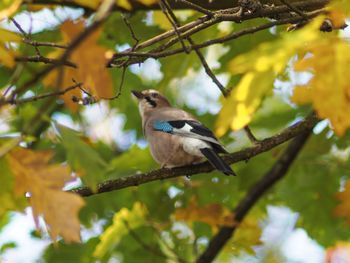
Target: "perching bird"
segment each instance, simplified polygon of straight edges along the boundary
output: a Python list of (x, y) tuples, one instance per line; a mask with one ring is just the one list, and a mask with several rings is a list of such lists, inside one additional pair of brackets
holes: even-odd
[(219, 153), (228, 153), (220, 144), (213, 133), (190, 114), (180, 109), (175, 108), (171, 106), (168, 100), (157, 91), (149, 89), (141, 92), (137, 91), (132, 91), (133, 95), (138, 99), (139, 109), (142, 120), (142, 124), (143, 132), (150, 146), (152, 157), (163, 167), (169, 168), (187, 165), (201, 162), (205, 156), (213, 167), (227, 175), (236, 175), (231, 168), (219, 155)]

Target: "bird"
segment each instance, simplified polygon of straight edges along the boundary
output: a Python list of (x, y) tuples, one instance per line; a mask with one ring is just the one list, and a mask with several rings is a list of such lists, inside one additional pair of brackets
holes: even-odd
[(131, 92), (138, 102), (139, 112), (141, 116), (143, 133), (149, 144), (152, 158), (164, 168), (171, 168), (193, 164), (201, 162), (206, 158), (214, 168), (226, 175), (236, 175), (229, 165), (218, 155), (221, 153), (228, 153), (215, 136), (211, 130), (206, 127), (189, 113), (183, 110), (171, 106), (168, 100), (158, 90), (151, 89), (140, 91), (132, 90)]

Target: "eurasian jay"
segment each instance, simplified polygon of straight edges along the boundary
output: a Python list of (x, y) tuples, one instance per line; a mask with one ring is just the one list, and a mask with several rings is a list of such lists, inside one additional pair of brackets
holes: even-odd
[(203, 125), (190, 114), (180, 109), (175, 108), (171, 106), (168, 100), (157, 91), (152, 89), (141, 91), (132, 91), (133, 95), (138, 99), (139, 110), (142, 120), (142, 124), (143, 132), (149, 144), (152, 156), (162, 167), (170, 168), (192, 164), (201, 162), (205, 156), (213, 167), (227, 175), (236, 175), (231, 168), (219, 155), (219, 153), (228, 153), (218, 141), (213, 132)]

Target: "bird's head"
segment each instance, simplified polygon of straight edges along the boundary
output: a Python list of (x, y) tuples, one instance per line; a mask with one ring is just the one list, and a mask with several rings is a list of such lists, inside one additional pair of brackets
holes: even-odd
[(137, 91), (133, 90), (132, 93), (137, 99), (138, 101), (140, 113), (143, 116), (148, 113), (156, 109), (158, 109), (164, 107), (169, 107), (170, 105), (169, 101), (161, 94), (157, 91), (152, 89), (147, 89), (149, 90)]

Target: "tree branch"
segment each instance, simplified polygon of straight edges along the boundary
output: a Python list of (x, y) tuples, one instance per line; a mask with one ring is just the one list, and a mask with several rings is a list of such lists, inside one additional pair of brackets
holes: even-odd
[(284, 152), (271, 169), (251, 188), (233, 211), (234, 219), (237, 224), (233, 227), (222, 227), (216, 235), (211, 240), (207, 248), (196, 261), (198, 263), (207, 263), (212, 262), (217, 255), (232, 236), (239, 225), (250, 210), (259, 200), (275, 183), (286, 175), (288, 170), (311, 134), (313, 126), (303, 131), (292, 141)]
[[(171, 0), (169, 2), (172, 9), (192, 9), (198, 11), (200, 11), (199, 7), (203, 9), (210, 10), (218, 10), (231, 8), (239, 6), (239, 0), (201, 0), (189, 0), (185, 1)], [(95, 11), (88, 7), (78, 3), (71, 0), (26, 0), (22, 3), (26, 3), (42, 5), (58, 5), (79, 8), (83, 8), (90, 11)], [(131, 10), (127, 10), (117, 4), (114, 5), (113, 10), (116, 11), (131, 12), (145, 10), (158, 10), (160, 6), (156, 3), (149, 5), (144, 4), (140, 1), (136, 0), (130, 0), (129, 2), (132, 8)], [(259, 0), (264, 4), (269, 4), (277, 6), (282, 4), (277, 0)], [(319, 0), (317, 4), (317, 8), (322, 7), (330, 1)], [(297, 0), (287, 0), (291, 3), (297, 2)], [(306, 0), (303, 2), (307, 2), (310, 0)], [(192, 7), (189, 3), (185, 3), (188, 2), (192, 4)]]
[(35, 96), (31, 96), (27, 98), (15, 99), (9, 99), (1, 100), (0, 98), (0, 105), (8, 104), (15, 105), (36, 101), (50, 97), (60, 96), (65, 94), (70, 91), (82, 86), (82, 83), (77, 83), (73, 85), (62, 90), (46, 93), (39, 95)]
[[(107, 65), (109, 67), (116, 67), (129, 66), (129, 65), (141, 63), (148, 58), (152, 58), (157, 59), (170, 56), (184, 52), (186, 51), (182, 48), (170, 50), (165, 50), (176, 43), (178, 38), (173, 38), (166, 43), (158, 47), (147, 52), (135, 52), (135, 51), (154, 44), (167, 38), (172, 31), (169, 31), (165, 34), (159, 35), (136, 46), (132, 49), (128, 49), (120, 53), (116, 53)], [(206, 41), (200, 44), (194, 44), (186, 48), (188, 52), (217, 44), (221, 44), (248, 34), (250, 34), (270, 28), (274, 26), (304, 21), (304, 18), (298, 17), (290, 17), (284, 19), (278, 20), (261, 25), (243, 29), (239, 31), (226, 35), (226, 36)], [(178, 32), (182, 32), (180, 37), (186, 38), (220, 21), (229, 21), (236, 20), (238, 16), (234, 15), (221, 14), (219, 20), (216, 15), (214, 19), (208, 20), (202, 19), (200, 23), (195, 21), (181, 27), (178, 27)], [(309, 18), (313, 18), (323, 12), (323, 10), (311, 12), (306, 14)], [(124, 57), (131, 57), (127, 60), (118, 61)]]
[(61, 62), (59, 59), (55, 59), (49, 58), (39, 55), (38, 56), (20, 57), (15, 58), (15, 61), (20, 62), (41, 62), (45, 64), (61, 64), (70, 67), (77, 68), (77, 66), (75, 63), (68, 61)]
[[(185, 175), (193, 175), (201, 173), (207, 173), (212, 171), (215, 169), (207, 162), (204, 163), (170, 169), (159, 169), (147, 173), (137, 174), (131, 176), (123, 177), (103, 182), (99, 184), (95, 193), (88, 187), (81, 187), (69, 190), (82, 196), (90, 196), (96, 194), (117, 190), (133, 186), (136, 186), (157, 180), (168, 179)], [(269, 138), (262, 140), (252, 147), (246, 148), (240, 151), (224, 156), (223, 158), (229, 165), (240, 161), (250, 160), (249, 159), (261, 153), (268, 151), (277, 146), (307, 131), (310, 131), (318, 121), (315, 115), (311, 115), (304, 120), (297, 123), (287, 128), (280, 133)]]

